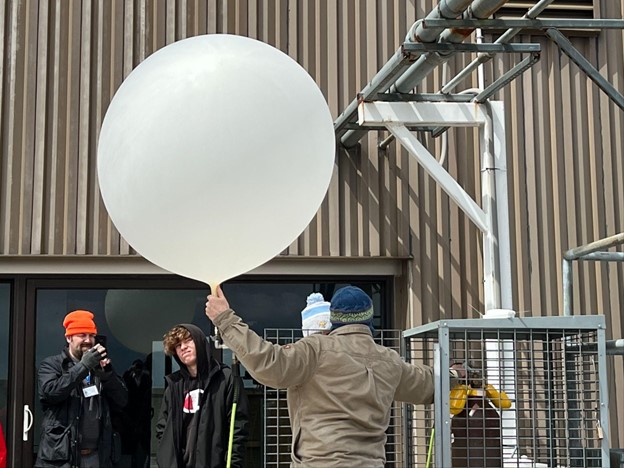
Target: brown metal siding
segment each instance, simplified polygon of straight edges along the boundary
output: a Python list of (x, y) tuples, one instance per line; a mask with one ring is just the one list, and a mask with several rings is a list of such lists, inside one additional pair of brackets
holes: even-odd
[[(131, 70), (152, 52), (176, 40), (203, 33), (231, 33), (251, 36), (276, 46), (301, 63), (315, 79), (327, 97), (332, 114), (336, 117), (397, 48), (409, 26), (432, 9), (433, 1), (375, 0), (205, 0), (63, 1), (12, 0), (0, 2), (0, 148), (0, 254), (35, 255), (125, 255), (134, 253), (112, 226), (99, 195), (95, 171), (98, 130), (112, 95)], [(523, 315), (552, 315), (561, 312), (561, 258), (565, 250), (624, 230), (623, 114), (543, 35), (519, 39), (543, 44), (542, 61), (499, 94), (506, 104), (515, 308)], [(413, 292), (408, 326), (447, 317), (477, 317), (481, 311), (481, 239), (478, 231), (405, 151), (392, 144), (384, 154), (375, 145), (387, 135), (370, 132), (359, 151), (337, 151), (336, 169), (326, 200), (308, 229), (282, 254), (308, 256), (413, 257), (405, 282)], [(609, 335), (618, 338), (623, 336), (624, 265), (579, 263), (574, 265), (574, 312), (607, 314)], [(573, 43), (620, 91), (624, 91), (623, 32), (606, 30), (595, 37), (573, 38)], [(474, 130), (451, 130), (447, 168), (475, 198), (480, 200), (478, 140)], [(601, 18), (623, 17), (622, 2), (595, 1)], [(511, 67), (519, 57), (503, 57), (486, 66), (488, 81)], [(435, 71), (418, 89), (435, 92), (442, 82), (442, 70)], [(615, 359), (616, 382), (623, 387), (622, 358)], [(425, 136), (426, 145), (439, 156), (441, 142)], [(450, 61), (451, 74), (469, 60), (458, 56)], [(611, 401), (619, 420), (624, 420), (624, 405)], [(624, 433), (613, 433), (614, 439), (624, 444)]]

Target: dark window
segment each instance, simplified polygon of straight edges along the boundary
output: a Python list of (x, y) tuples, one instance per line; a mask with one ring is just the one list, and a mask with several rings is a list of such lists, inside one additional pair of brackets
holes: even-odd
[[(118, 416), (117, 422), (124, 441), (122, 467), (132, 467), (132, 458), (141, 463), (149, 456), (154, 460), (156, 443), (153, 436), (141, 446), (139, 441), (125, 436), (125, 432), (132, 433), (132, 425), (142, 420), (145, 427), (134, 428), (152, 435), (164, 389), (164, 375), (175, 369), (175, 363), (165, 358), (162, 348), (162, 335), (174, 325), (180, 323), (195, 323), (208, 335), (213, 333), (212, 327), (204, 312), (207, 290), (199, 283), (175, 280), (168, 283), (163, 279), (127, 282), (121, 279), (114, 281), (101, 281), (59, 280), (58, 284), (66, 287), (58, 288), (54, 283), (36, 288), (35, 316), (36, 322), (35, 364), (37, 368), (45, 357), (60, 353), (66, 343), (62, 322), (67, 312), (78, 309), (85, 309), (94, 313), (99, 335), (104, 335), (114, 368), (119, 375), (129, 377), (138, 361), (147, 369), (152, 384), (149, 394), (130, 396), (146, 405), (133, 405), (153, 412), (153, 417), (144, 418), (139, 414), (123, 414)], [(387, 278), (372, 279), (366, 278), (354, 282), (299, 279), (280, 280), (270, 279), (228, 282), (223, 289), (232, 307), (261, 337), (267, 328), (301, 328), (301, 311), (306, 305), (306, 297), (313, 292), (321, 292), (328, 301), (336, 289), (348, 284), (359, 286), (373, 298), (376, 329), (388, 327), (391, 305)], [(251, 433), (246, 466), (262, 466), (263, 452), (262, 432)], [(245, 381), (252, 405), (252, 415), (262, 419), (262, 392), (248, 377)], [(34, 453), (38, 448), (42, 413), (35, 389)], [(260, 429), (263, 423), (261, 419), (252, 422), (251, 427)], [(224, 362), (231, 362), (231, 356), (224, 353)], [(125, 288), (131, 284), (133, 289)]]

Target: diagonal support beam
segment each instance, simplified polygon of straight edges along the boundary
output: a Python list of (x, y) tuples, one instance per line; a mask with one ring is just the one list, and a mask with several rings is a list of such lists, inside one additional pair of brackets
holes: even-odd
[(546, 32), (549, 38), (553, 40), (566, 55), (583, 70), (594, 83), (619, 107), (624, 111), (624, 96), (604, 78), (596, 68), (582, 55), (562, 33), (555, 29), (550, 28)]
[(420, 142), (403, 124), (395, 123), (386, 123), (388, 129), (403, 146), (408, 150), (411, 155), (415, 157), (424, 169), (460, 207), (479, 229), (484, 233), (488, 231), (488, 226), (485, 213), (474, 200), (470, 197), (453, 177), (446, 171)]

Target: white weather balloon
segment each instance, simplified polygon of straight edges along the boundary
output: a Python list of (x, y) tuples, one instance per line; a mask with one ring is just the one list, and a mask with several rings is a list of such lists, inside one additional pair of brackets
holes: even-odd
[(264, 43), (240, 36), (224, 35), (205, 35), (179, 41), (156, 52), (140, 64), (124, 81), (111, 102), (102, 125), (98, 148), (98, 176), (103, 199), (113, 222), (123, 237), (144, 257), (167, 270), (214, 285), (261, 265), (285, 249), (308, 225), (324, 198), (333, 170), (335, 147), (332, 118), (322, 93), (307, 72), (286, 54)]

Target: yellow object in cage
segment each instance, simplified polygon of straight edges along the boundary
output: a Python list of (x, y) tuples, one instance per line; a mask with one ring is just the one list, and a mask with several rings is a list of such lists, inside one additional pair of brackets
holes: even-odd
[(511, 401), (504, 391), (497, 391), (491, 384), (487, 384), (484, 388), (473, 388), (470, 386), (461, 384), (455, 386), (450, 392), (450, 411), (452, 415), (457, 415), (464, 409), (468, 396), (475, 397), (485, 396), (495, 407), (503, 410), (511, 407)]

